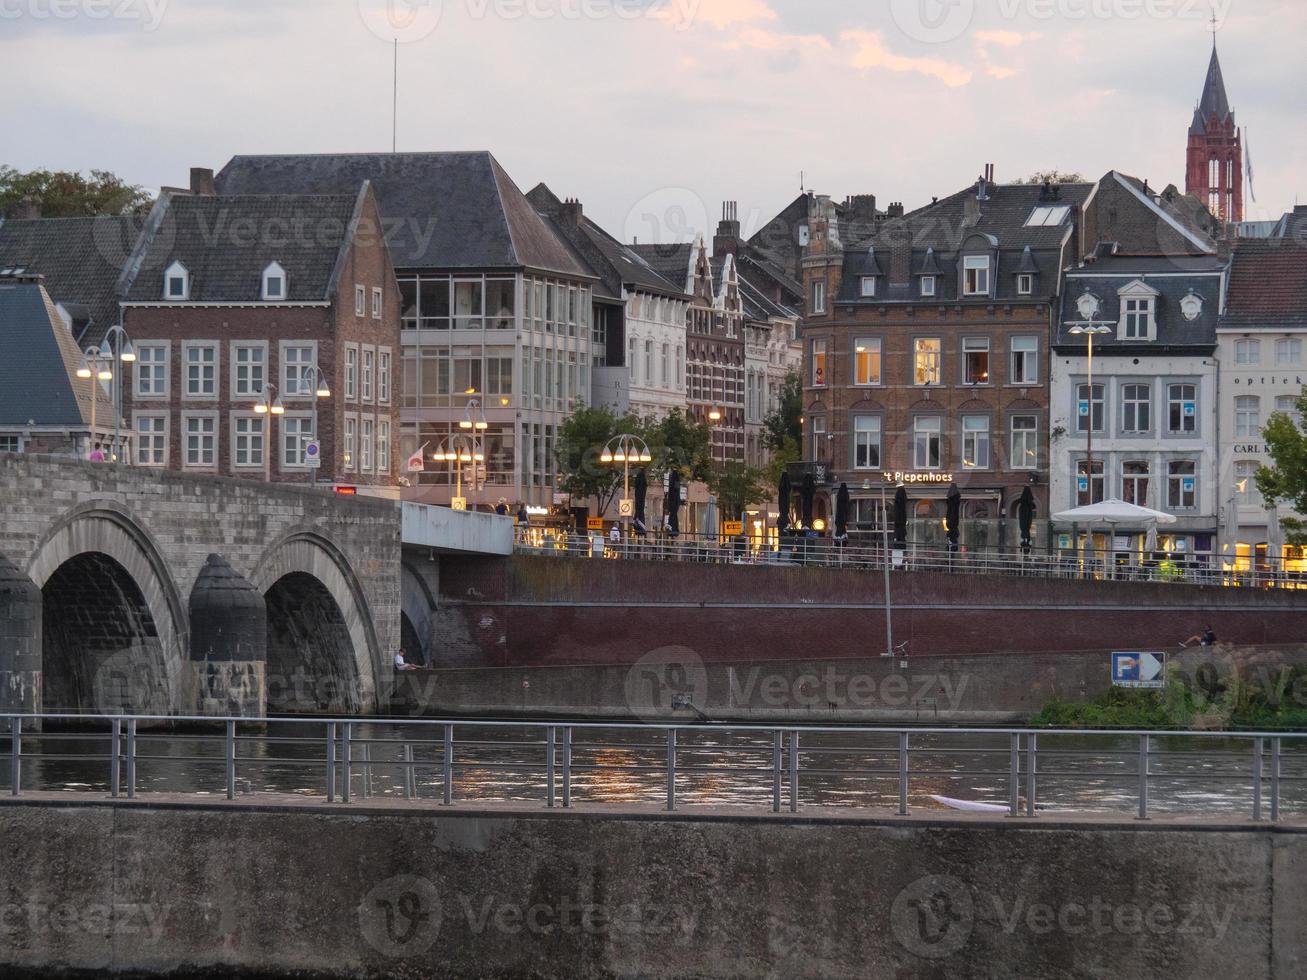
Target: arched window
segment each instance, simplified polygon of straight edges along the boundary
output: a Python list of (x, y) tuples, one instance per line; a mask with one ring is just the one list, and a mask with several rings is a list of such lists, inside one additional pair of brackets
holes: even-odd
[(262, 300), (267, 301), (282, 301), (286, 299), (288, 290), (287, 280), (285, 270), (276, 262), (272, 262), (264, 269), (262, 277)]
[(174, 261), (166, 270), (164, 276), (164, 299), (170, 301), (185, 301), (190, 299), (190, 281), (188, 269), (179, 261)]

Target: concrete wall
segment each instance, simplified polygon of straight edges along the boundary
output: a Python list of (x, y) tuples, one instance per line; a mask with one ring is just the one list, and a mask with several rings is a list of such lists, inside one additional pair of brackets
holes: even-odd
[[(436, 664), (494, 666), (632, 664), (667, 647), (687, 648), (704, 662), (859, 659), (880, 655), (886, 645), (883, 579), (879, 573), (814, 567), (728, 566), (689, 563), (568, 559), (517, 555), (505, 561), (446, 557), (441, 564), (441, 615), (445, 630), (433, 649)], [(1222, 640), (1240, 644), (1307, 643), (1307, 593), (1178, 585), (896, 572), (892, 579), (894, 641), (913, 658), (980, 654), (1172, 648), (1210, 622)]]
[(812, 818), (522, 813), (380, 808), (56, 805), (21, 802), (0, 806), (0, 882), (1, 971), (7, 977), (57, 977), (77, 970), (184, 976), (202, 970), (228, 975), (356, 977), (718, 978), (1067, 978), (1219, 977), (1290, 980), (1307, 970), (1307, 833), (1304, 828), (1036, 819)]

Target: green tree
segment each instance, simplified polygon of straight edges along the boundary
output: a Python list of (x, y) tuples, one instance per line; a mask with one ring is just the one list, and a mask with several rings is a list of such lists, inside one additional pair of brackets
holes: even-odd
[(723, 519), (739, 520), (744, 510), (750, 505), (763, 503), (772, 499), (773, 493), (767, 482), (767, 475), (764, 471), (733, 461), (721, 466), (713, 466), (706, 482), (710, 490), (717, 498)]
[[(1307, 417), (1307, 388), (1304, 388), (1296, 403), (1297, 418), (1285, 412), (1276, 412), (1271, 415), (1264, 430), (1264, 437), (1273, 465), (1260, 467), (1255, 478), (1258, 489), (1268, 505), (1287, 500), (1298, 514), (1307, 514), (1307, 428), (1302, 420)], [(1287, 542), (1298, 545), (1307, 544), (1307, 523), (1298, 518), (1286, 518), (1281, 521)]]
[(770, 414), (764, 420), (763, 442), (773, 455), (766, 469), (766, 479), (773, 485), (777, 485), (781, 473), (787, 465), (801, 460), (803, 403), (801, 377), (797, 371), (791, 371), (785, 378), (777, 411)]
[(147, 212), (153, 203), (153, 197), (140, 186), (128, 184), (111, 172), (92, 169), (89, 178), (75, 172), (36, 170), (25, 173), (0, 164), (0, 216), (11, 217), (30, 205), (40, 217), (48, 218), (140, 214)]
[(711, 457), (711, 429), (705, 424), (697, 422), (678, 409), (673, 409), (659, 422), (648, 422), (648, 439), (655, 462), (649, 474), (660, 476), (673, 468), (678, 469), (684, 479), (707, 482), (712, 470)]
[(620, 434), (633, 434), (649, 440), (649, 423), (633, 413), (619, 418), (610, 408), (582, 406), (574, 411), (560, 427), (555, 452), (560, 479), (559, 489), (579, 500), (596, 499), (597, 513), (605, 513), (622, 490), (624, 470), (622, 464), (602, 463), (601, 458), (604, 447)]
[(1044, 171), (1037, 171), (1025, 179), (1016, 181), (1020, 184), (1034, 184), (1041, 185), (1046, 182), (1054, 184), (1083, 183), (1085, 178), (1078, 172), (1062, 172), (1055, 169)]

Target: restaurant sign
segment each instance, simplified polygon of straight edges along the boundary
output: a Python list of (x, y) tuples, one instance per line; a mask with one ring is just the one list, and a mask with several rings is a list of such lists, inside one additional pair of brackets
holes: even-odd
[(885, 482), (889, 483), (918, 484), (948, 484), (954, 482), (955, 476), (951, 473), (939, 472), (883, 471), (882, 475)]

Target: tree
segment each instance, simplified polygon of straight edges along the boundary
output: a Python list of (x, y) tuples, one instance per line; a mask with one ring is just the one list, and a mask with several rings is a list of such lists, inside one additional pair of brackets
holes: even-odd
[(678, 408), (672, 410), (660, 422), (649, 422), (649, 443), (656, 463), (650, 469), (650, 474), (659, 476), (676, 467), (685, 479), (707, 482), (712, 470), (711, 457), (711, 432), (708, 425), (694, 421)]
[[(1296, 401), (1296, 417), (1285, 412), (1276, 412), (1271, 415), (1263, 433), (1273, 465), (1260, 467), (1255, 477), (1257, 487), (1269, 507), (1284, 499), (1300, 514), (1307, 514), (1307, 428), (1302, 420), (1307, 417), (1307, 386)], [(1281, 522), (1288, 543), (1298, 545), (1307, 544), (1307, 523), (1298, 518), (1284, 518)]]
[(723, 518), (739, 520), (743, 512), (748, 506), (769, 501), (772, 497), (772, 491), (767, 483), (764, 471), (733, 461), (721, 466), (714, 466), (706, 482), (710, 490), (717, 498)]
[(153, 197), (140, 186), (129, 185), (111, 172), (92, 169), (89, 179), (76, 172), (36, 170), (25, 173), (0, 164), (0, 216), (9, 217), (22, 213), (30, 206), (39, 217), (51, 218), (141, 214), (148, 212), (153, 202)]
[(1046, 182), (1054, 184), (1083, 183), (1085, 178), (1078, 172), (1063, 172), (1053, 169), (1045, 171), (1038, 171), (1032, 174), (1027, 178), (1017, 181), (1018, 184), (1042, 184)]
[(783, 383), (778, 409), (764, 419), (763, 443), (772, 451), (772, 458), (766, 469), (766, 477), (774, 486), (779, 480), (781, 471), (790, 463), (799, 461), (801, 457), (803, 405), (801, 377), (797, 371), (790, 371)]
[(596, 498), (598, 514), (605, 514), (622, 489), (624, 468), (620, 465), (601, 463), (600, 458), (604, 448), (618, 435), (625, 433), (646, 436), (647, 424), (637, 416), (629, 414), (619, 419), (607, 406), (594, 407), (582, 406), (575, 410), (565, 421), (559, 430), (555, 453), (560, 478), (559, 489), (573, 497), (581, 499)]

